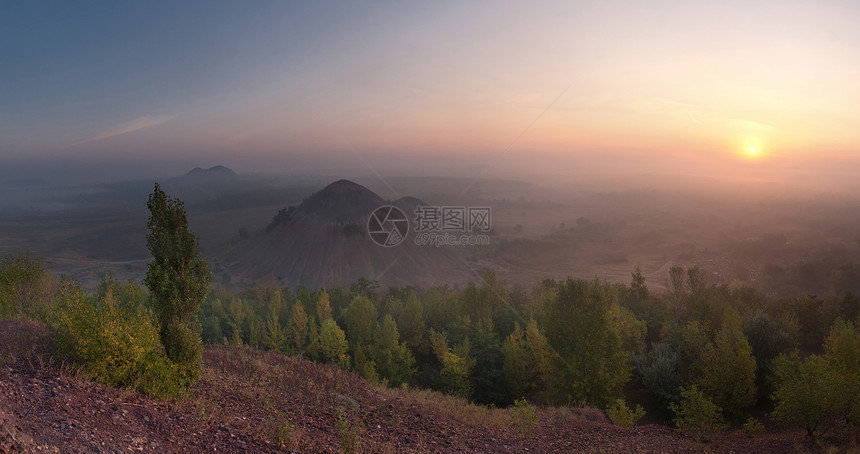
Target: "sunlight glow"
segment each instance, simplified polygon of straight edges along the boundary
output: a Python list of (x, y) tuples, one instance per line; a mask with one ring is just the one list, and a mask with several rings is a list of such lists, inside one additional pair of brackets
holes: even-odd
[(746, 160), (753, 160), (758, 161), (767, 158), (770, 153), (766, 146), (765, 139), (762, 137), (748, 137), (736, 143), (736, 154)]

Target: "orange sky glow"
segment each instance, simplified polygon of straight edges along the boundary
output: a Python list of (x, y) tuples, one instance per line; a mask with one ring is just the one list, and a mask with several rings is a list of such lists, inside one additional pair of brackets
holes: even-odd
[[(198, 22), (166, 23), (169, 11), (138, 13), (114, 10), (115, 20), (146, 24), (130, 49), (112, 48), (110, 39), (86, 46), (85, 27), (102, 27), (57, 14), (58, 30), (66, 31), (53, 55), (41, 47), (17, 50), (32, 57), (16, 63), (10, 92), (18, 96), (5, 104), (0, 130), (7, 141), (4, 153), (16, 156), (39, 154), (69, 156), (132, 152), (166, 159), (178, 155), (252, 169), (254, 156), (279, 161), (281, 170), (294, 169), (295, 156), (311, 156), (315, 170), (334, 169), (344, 162), (405, 165), (410, 159), (455, 160), (466, 156), (493, 169), (541, 168), (557, 173), (563, 166), (585, 167), (601, 156), (631, 170), (759, 174), (770, 179), (780, 171), (811, 169), (841, 171), (860, 164), (860, 4), (844, 0), (763, 2), (662, 1), (575, 1), (439, 3), (421, 6), (379, 2), (361, 9), (308, 7), (276, 2), (256, 10), (232, 5), (236, 12), (209, 8)], [(158, 49), (149, 66), (134, 66)], [(113, 28), (111, 33), (133, 33)]]

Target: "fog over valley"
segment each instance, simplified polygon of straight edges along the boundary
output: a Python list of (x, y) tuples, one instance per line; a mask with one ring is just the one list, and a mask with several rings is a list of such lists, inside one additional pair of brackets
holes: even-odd
[(0, 2), (0, 293), (0, 452), (122, 452), (559, 453), (855, 453), (860, 427), (860, 7), (857, 1), (572, 0), (395, 2), (187, 0), (142, 2), (29, 0)]

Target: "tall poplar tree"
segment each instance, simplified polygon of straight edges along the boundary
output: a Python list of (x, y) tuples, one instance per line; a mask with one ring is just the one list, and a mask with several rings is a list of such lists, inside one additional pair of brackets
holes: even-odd
[(181, 374), (189, 386), (196, 380), (202, 367), (202, 342), (195, 326), (195, 315), (208, 292), (211, 275), (206, 263), (199, 255), (197, 238), (188, 228), (188, 220), (182, 201), (167, 196), (156, 182), (153, 193), (149, 197), (147, 204), (150, 214), (147, 224), (150, 232), (147, 236), (147, 247), (153, 257), (144, 280), (151, 293), (151, 305), (160, 323), (160, 336), (168, 358), (177, 365)]

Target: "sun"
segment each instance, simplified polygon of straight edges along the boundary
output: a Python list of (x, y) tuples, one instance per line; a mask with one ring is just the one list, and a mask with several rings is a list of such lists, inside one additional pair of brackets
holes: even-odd
[(767, 143), (759, 137), (747, 137), (741, 139), (734, 143), (733, 152), (738, 158), (748, 161), (759, 161), (764, 160), (770, 157), (771, 150)]

